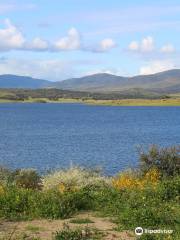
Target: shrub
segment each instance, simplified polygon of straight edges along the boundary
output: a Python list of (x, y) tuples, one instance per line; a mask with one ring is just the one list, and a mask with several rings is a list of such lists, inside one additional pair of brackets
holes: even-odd
[(55, 189), (59, 189), (61, 193), (62, 192), (67, 191), (75, 191), (80, 188), (83, 188), (87, 186), (100, 186), (109, 184), (109, 179), (105, 177), (101, 176), (99, 172), (91, 170), (86, 170), (81, 168), (73, 167), (75, 168), (71, 168), (68, 170), (60, 170), (53, 173), (47, 175), (43, 177), (42, 181), (44, 190)]
[[(180, 187), (180, 177), (178, 176), (160, 178), (160, 174), (159, 169), (153, 166), (142, 173), (132, 171), (124, 172), (113, 179), (103, 177), (98, 173), (76, 168), (57, 172), (43, 177), (44, 186), (43, 191), (36, 187), (39, 181), (35, 181), (30, 186), (26, 179), (33, 179), (30, 174), (25, 174), (20, 171), (13, 173), (16, 184), (4, 185), (0, 183), (0, 217), (8, 219), (22, 219), (43, 218), (50, 219), (67, 218), (73, 216), (77, 211), (86, 210), (97, 210), (102, 214), (114, 217), (118, 225), (119, 229), (129, 229), (134, 230), (138, 225), (147, 228), (166, 228), (176, 230), (180, 222), (180, 209), (179, 205)], [(65, 229), (57, 234), (57, 239), (63, 239), (62, 236), (74, 236), (62, 234), (70, 234), (70, 230)], [(17, 179), (21, 180), (19, 183)]]
[(159, 189), (158, 188), (158, 193), (159, 193), (162, 199), (162, 200), (167, 201), (174, 200), (172, 199), (179, 201), (180, 199), (180, 176), (175, 177), (170, 179), (165, 179), (162, 181), (161, 182), (158, 187)]
[(93, 205), (93, 198), (91, 193), (86, 189), (82, 189), (76, 192), (68, 192), (63, 194), (56, 190), (44, 191), (33, 190), (31, 189), (20, 188), (16, 186), (12, 186), (2, 190), (0, 194), (0, 217), (3, 217), (7, 219), (23, 219), (42, 218), (51, 219), (66, 218), (70, 217), (78, 211), (83, 210), (91, 209)]
[(148, 188), (141, 191), (138, 191), (134, 189), (128, 190), (124, 190), (117, 193), (112, 194), (111, 192), (106, 194), (106, 200), (99, 206), (99, 210), (107, 214), (116, 218), (116, 221), (124, 230), (129, 229), (133, 230), (135, 227), (139, 226), (147, 228), (158, 228), (162, 226), (174, 227), (177, 223), (180, 216), (180, 213), (177, 207), (177, 203), (163, 201), (160, 195), (152, 188)]
[(31, 217), (36, 215), (37, 207), (37, 203), (39, 202), (40, 198), (40, 193), (31, 190), (20, 188), (13, 187), (9, 187), (5, 189), (4, 194), (0, 195), (0, 207), (1, 205), (0, 212), (0, 217), (3, 217), (9, 219), (18, 219), (22, 218), (22, 219)]
[(0, 167), (0, 184), (4, 185), (8, 185), (13, 182), (13, 172), (10, 170), (1, 166)]
[(91, 229), (87, 227), (85, 228), (71, 229), (70, 228), (67, 224), (65, 224), (63, 230), (56, 232), (54, 239), (57, 240), (79, 240), (102, 239), (102, 235), (99, 231), (95, 229)]
[(147, 184), (141, 189), (137, 188), (137, 186), (133, 187), (131, 185), (125, 188), (118, 188), (105, 188), (102, 192), (98, 192), (96, 198), (96, 209), (107, 215), (115, 217), (115, 220), (118, 224), (118, 228), (125, 230), (129, 229), (134, 230), (135, 227), (139, 226), (147, 228), (158, 229), (162, 227), (170, 229), (178, 229), (178, 224), (180, 224), (180, 210), (179, 206), (180, 186), (180, 180), (179, 176), (174, 178), (166, 179), (162, 179), (161, 181), (157, 181), (156, 185), (152, 184)]
[(32, 169), (22, 169), (18, 171), (17, 170), (15, 177), (15, 182), (18, 187), (22, 187), (28, 189), (41, 189), (42, 186), (41, 179), (40, 175), (38, 174), (36, 170)]
[(56, 191), (48, 191), (46, 192), (41, 192), (42, 196), (38, 204), (38, 215), (43, 218), (58, 219), (58, 218), (62, 219), (70, 217), (77, 211), (76, 200), (76, 196), (75, 198), (74, 194), (63, 194), (63, 196), (60, 192)]
[(135, 188), (142, 189), (149, 185), (154, 186), (156, 186), (159, 180), (159, 178), (160, 176), (158, 171), (159, 170), (151, 168), (144, 176), (140, 176), (136, 175), (132, 172), (124, 172), (120, 174), (115, 178), (113, 179), (112, 183), (115, 188), (120, 190), (121, 189), (131, 189)]
[(148, 171), (152, 168), (156, 168), (162, 175), (166, 177), (178, 175), (180, 174), (180, 146), (174, 147), (159, 148), (155, 145), (151, 146), (148, 152), (146, 152), (142, 151), (140, 154), (140, 167), (142, 171), (146, 173)]

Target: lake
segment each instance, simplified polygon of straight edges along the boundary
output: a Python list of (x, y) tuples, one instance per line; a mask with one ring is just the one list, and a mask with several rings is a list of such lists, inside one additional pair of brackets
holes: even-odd
[(94, 106), (79, 104), (68, 104), (12, 103), (0, 104), (0, 164), (14, 168), (35, 168), (40, 171), (44, 171), (49, 169), (70, 167), (70, 165), (90, 167), (101, 167), (106, 173), (111, 175), (123, 169), (138, 165), (138, 147), (142, 146), (147, 147), (152, 144), (157, 144), (160, 146), (167, 146), (180, 144), (180, 107), (122, 107), (100, 106)]

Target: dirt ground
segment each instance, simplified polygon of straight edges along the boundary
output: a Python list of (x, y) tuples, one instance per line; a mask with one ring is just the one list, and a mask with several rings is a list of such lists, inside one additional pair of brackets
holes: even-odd
[[(35, 237), (39, 238), (43, 240), (52, 240), (53, 233), (55, 233), (60, 230), (63, 229), (64, 223), (68, 224), (70, 228), (74, 229), (75, 228), (82, 227), (82, 228), (87, 226), (91, 228), (95, 228), (100, 231), (104, 233), (104, 237), (101, 238), (104, 240), (135, 240), (134, 234), (126, 231), (120, 232), (115, 231), (116, 225), (110, 221), (110, 219), (95, 216), (93, 213), (83, 213), (78, 215), (73, 218), (64, 220), (37, 220), (29, 221), (15, 222), (1, 221), (0, 224), (0, 239), (14, 240), (18, 238), (16, 237), (19, 236), (25, 235), (29, 237), (23, 239), (29, 239), (29, 240), (33, 237)], [(75, 220), (80, 219), (88, 219), (92, 221), (92, 223), (88, 223), (78, 224), (72, 223), (70, 222), (75, 219)]]

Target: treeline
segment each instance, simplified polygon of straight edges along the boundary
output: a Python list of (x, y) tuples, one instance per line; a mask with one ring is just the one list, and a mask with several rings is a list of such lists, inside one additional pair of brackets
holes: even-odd
[(164, 96), (143, 91), (143, 90), (136, 89), (129, 91), (124, 92), (104, 93), (98, 93), (75, 91), (56, 89), (50, 88), (52, 89), (0, 89), (0, 99), (10, 100), (15, 101), (24, 101), (29, 99), (30, 98), (34, 99), (39, 98), (47, 98), (47, 99), (52, 101), (56, 101), (61, 98), (67, 99), (71, 98), (72, 99), (80, 99), (85, 100), (89, 99), (100, 100), (108, 100), (129, 99), (138, 99), (136, 98), (152, 99), (165, 98), (169, 96)]

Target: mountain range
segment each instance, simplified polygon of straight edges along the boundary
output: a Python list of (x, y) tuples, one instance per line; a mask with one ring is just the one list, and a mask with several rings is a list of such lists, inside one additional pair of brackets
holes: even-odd
[(154, 74), (148, 75), (140, 75), (132, 77), (123, 77), (110, 74), (102, 73), (92, 75), (78, 78), (74, 78), (61, 81), (55, 82), (23, 76), (9, 75), (0, 75), (0, 88), (28, 88), (32, 89), (45, 88), (56, 88), (66, 90), (82, 91), (93, 92), (112, 92), (141, 91), (156, 93), (175, 93), (180, 92), (180, 69), (174, 69), (172, 70), (166, 71)]
[(8, 75), (0, 75), (0, 88), (21, 88), (34, 89), (43, 88), (47, 87), (51, 85), (51, 82), (46, 80), (38, 79), (33, 78), (25, 76), (19, 76), (7, 74)]

